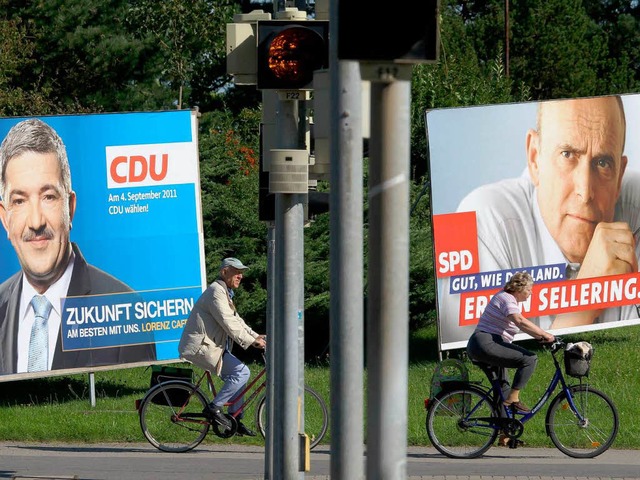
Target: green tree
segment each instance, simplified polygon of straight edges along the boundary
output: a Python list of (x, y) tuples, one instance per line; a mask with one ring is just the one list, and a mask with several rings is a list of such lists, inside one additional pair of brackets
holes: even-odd
[(251, 267), (246, 276), (238, 295), (237, 301), (245, 318), (253, 325), (264, 325), (264, 313), (266, 309), (266, 243), (267, 230), (265, 224), (259, 221), (257, 213), (259, 161), (258, 127), (260, 120), (260, 111), (255, 109), (244, 109), (237, 113), (222, 109), (202, 114), (199, 124), (199, 141), (202, 209), (208, 282), (213, 281), (217, 276), (220, 259), (229, 256), (236, 256)]
[(425, 114), (428, 110), (435, 108), (454, 107), (530, 100), (529, 89), (523, 84), (506, 77), (502, 52), (498, 50), (494, 58), (481, 62), (475, 49), (472, 36), (467, 34), (467, 27), (455, 1), (444, 2), (440, 23), (441, 32), (439, 61), (434, 65), (424, 64), (415, 66), (412, 80), (411, 111), (411, 160), (415, 178), (419, 183), (428, 166)]
[[(25, 90), (21, 85), (15, 83), (15, 79), (20, 77), (21, 73), (33, 60), (29, 59), (34, 47), (26, 36), (20, 22), (16, 21), (0, 19), (0, 115), (10, 116), (15, 115), (26, 115), (38, 113), (50, 113), (56, 109), (47, 98), (47, 92), (38, 88), (34, 88)], [(5, 2), (0, 1), (0, 10)]]
[(623, 0), (584, 0), (585, 8), (588, 14), (598, 25), (606, 36), (607, 40), (608, 55), (603, 67), (603, 76), (605, 81), (598, 92), (602, 93), (623, 93), (637, 91), (640, 80), (640, 5), (636, 2), (631, 2)]
[(599, 78), (603, 73), (603, 67), (607, 56), (606, 37), (596, 23), (589, 17), (580, 0), (514, 0), (512, 30), (511, 69), (513, 76), (531, 87), (533, 98), (540, 99), (592, 96), (599, 93)]
[[(235, 254), (252, 265), (237, 299), (245, 317), (258, 326), (263, 322), (266, 303), (266, 225), (257, 218), (260, 93), (252, 86), (234, 86), (225, 70), (225, 30), (235, 12), (270, 6), (244, 0), (165, 0), (0, 0), (0, 114), (9, 115), (149, 110), (199, 107), (201, 112), (199, 140), (206, 264), (210, 282), (215, 277), (220, 258)], [(428, 166), (429, 162), (425, 114), (429, 109), (636, 91), (640, 72), (640, 13), (638, 3), (614, 0), (441, 0), (441, 33), (440, 60), (435, 64), (415, 66), (412, 81), (411, 128), (411, 272), (410, 312), (412, 328), (434, 321), (436, 292), (433, 268)], [(317, 339), (320, 346), (328, 336), (329, 299), (329, 214), (320, 215), (305, 230), (305, 314), (309, 335)], [(505, 6), (509, 6), (510, 77), (506, 76)], [(365, 191), (365, 239), (368, 208)]]
[(185, 105), (193, 106), (198, 105), (205, 110), (211, 93), (217, 91), (228, 83), (230, 78), (226, 74), (226, 23), (231, 22), (234, 14), (238, 9), (237, 2), (229, 1), (196, 0), (188, 2), (181, 0), (167, 0), (160, 2), (153, 0), (135, 0), (130, 6), (128, 22), (134, 35), (146, 45), (155, 45), (165, 60), (157, 78), (158, 82), (165, 84), (174, 94), (177, 108), (181, 108)]
[(19, 77), (14, 78), (15, 85), (28, 91), (35, 87), (47, 92), (50, 100), (57, 105), (61, 114), (82, 111), (118, 111), (142, 109), (156, 109), (167, 103), (156, 98), (164, 94), (164, 88), (158, 88), (155, 74), (161, 63), (154, 47), (136, 40), (124, 27), (124, 21), (127, 16), (129, 2), (122, 0), (7, 0), (7, 15), (10, 20), (22, 20), (25, 33), (33, 44), (32, 61), (22, 68)]
[(411, 159), (415, 181), (412, 191), (412, 207), (410, 241), (411, 256), (410, 285), (410, 315), (412, 328), (419, 328), (434, 321), (436, 317), (436, 288), (432, 254), (433, 248), (427, 167), (429, 163), (426, 112), (434, 108), (453, 107), (529, 100), (529, 93), (525, 85), (516, 86), (513, 80), (506, 77), (502, 53), (498, 50), (495, 59), (480, 63), (474, 48), (474, 43), (468, 35), (464, 20), (455, 2), (451, 2), (442, 10), (440, 61), (433, 65), (419, 65), (415, 67), (412, 80), (411, 111)]

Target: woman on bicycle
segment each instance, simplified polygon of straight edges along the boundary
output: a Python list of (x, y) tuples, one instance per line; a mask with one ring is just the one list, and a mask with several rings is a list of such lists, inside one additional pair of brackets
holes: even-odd
[[(520, 392), (528, 382), (537, 365), (537, 356), (532, 352), (518, 345), (512, 344), (515, 334), (522, 331), (544, 342), (552, 342), (556, 339), (553, 334), (548, 333), (523, 316), (519, 302), (523, 302), (531, 295), (533, 280), (530, 274), (526, 272), (516, 272), (507, 282), (501, 291), (493, 296), (480, 318), (478, 324), (467, 345), (467, 353), (470, 358), (493, 366), (503, 367), (503, 393), (505, 397), (505, 405), (510, 406), (517, 411), (525, 413), (531, 411), (520, 399)], [(515, 368), (516, 370), (510, 389), (506, 368)]]

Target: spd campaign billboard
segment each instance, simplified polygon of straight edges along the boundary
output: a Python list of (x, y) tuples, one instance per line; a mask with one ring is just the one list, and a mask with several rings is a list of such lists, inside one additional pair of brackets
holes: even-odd
[[(640, 250), (640, 95), (612, 96), (433, 110), (426, 113), (426, 125), (429, 144), (435, 263), (438, 293), (439, 347), (444, 350), (465, 347), (491, 297), (501, 290), (514, 272), (527, 270), (535, 280), (531, 296), (520, 304), (524, 316), (543, 328), (557, 334), (617, 327), (640, 323), (640, 275), (637, 270)], [(515, 340), (529, 337), (521, 332)]]
[(0, 239), (0, 381), (178, 360), (177, 344), (192, 306), (206, 286), (198, 155), (197, 112), (185, 110), (156, 112), (0, 118), (0, 218), (3, 227)]

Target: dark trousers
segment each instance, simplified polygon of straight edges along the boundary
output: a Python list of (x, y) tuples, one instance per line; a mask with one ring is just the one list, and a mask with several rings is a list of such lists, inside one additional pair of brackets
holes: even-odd
[(501, 335), (488, 333), (479, 331), (475, 331), (470, 338), (467, 345), (467, 351), (469, 358), (497, 367), (503, 367), (503, 394), (506, 398), (509, 392), (509, 386), (506, 368), (515, 368), (516, 370), (513, 380), (512, 388), (521, 390), (527, 384), (537, 365), (537, 355), (518, 345), (504, 341)]

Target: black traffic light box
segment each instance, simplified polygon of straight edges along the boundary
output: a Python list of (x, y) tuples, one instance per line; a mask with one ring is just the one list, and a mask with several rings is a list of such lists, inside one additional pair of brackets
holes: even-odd
[(257, 34), (257, 89), (275, 89), (282, 90), (311, 89), (314, 70), (329, 68), (329, 21), (304, 21), (270, 20), (268, 21), (258, 21)]
[(383, 8), (368, 1), (360, 0), (339, 1), (338, 16), (338, 60), (349, 60), (409, 63), (424, 63), (438, 61), (439, 25), (439, 0), (422, 0), (401, 3)]

